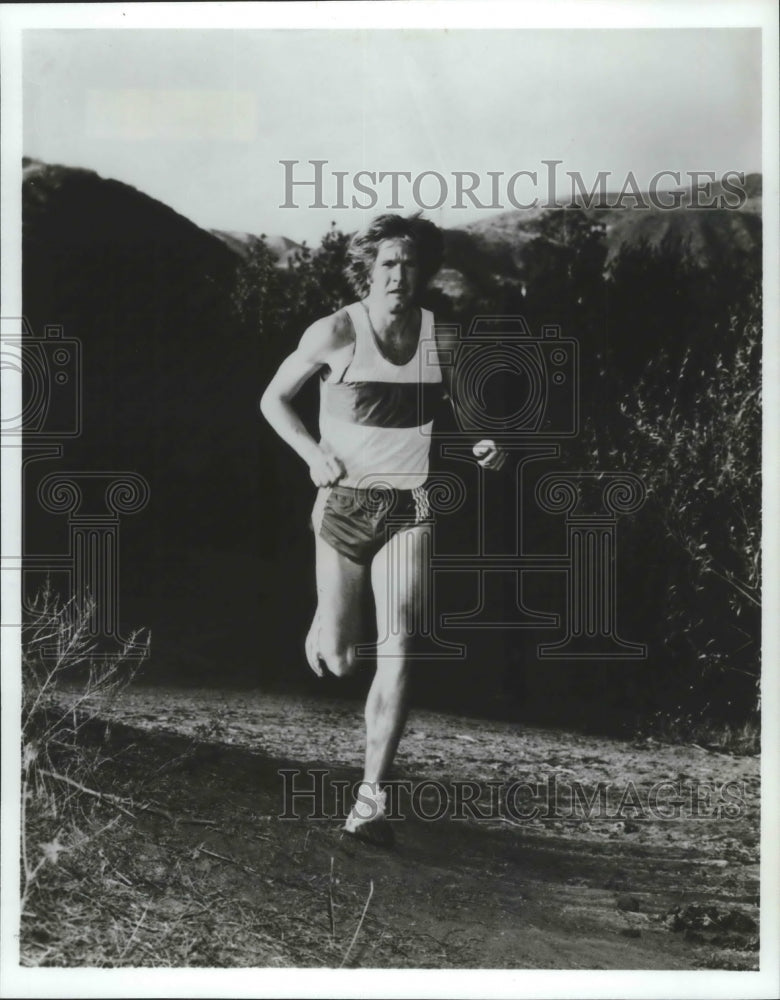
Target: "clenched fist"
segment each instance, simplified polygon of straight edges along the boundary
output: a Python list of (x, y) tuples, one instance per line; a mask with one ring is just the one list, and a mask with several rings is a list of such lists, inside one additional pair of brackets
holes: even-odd
[(500, 469), (504, 464), (507, 454), (504, 449), (496, 445), (494, 441), (485, 438), (473, 446), (473, 454), (478, 460), (478, 464), (484, 468), (496, 471)]
[(313, 482), (317, 487), (325, 487), (334, 485), (345, 476), (346, 470), (342, 462), (335, 455), (320, 449), (309, 467), (310, 475)]

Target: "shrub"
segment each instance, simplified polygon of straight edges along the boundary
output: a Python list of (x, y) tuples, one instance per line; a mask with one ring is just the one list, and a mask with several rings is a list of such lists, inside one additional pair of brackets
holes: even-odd
[(105, 705), (127, 686), (149, 651), (149, 637), (135, 631), (117, 652), (102, 656), (88, 633), (95, 605), (90, 599), (80, 608), (74, 600), (63, 603), (47, 586), (37, 595), (22, 631), (22, 707), (21, 730), (22, 752), (21, 840), (22, 914), (39, 883), (42, 870), (48, 863), (56, 865), (61, 854), (88, 839), (92, 805), (102, 797), (89, 786), (102, 759), (100, 743), (83, 738), (85, 730), (96, 725), (95, 701)]
[(666, 599), (665, 642), (677, 671), (678, 711), (690, 711), (693, 704), (702, 719), (708, 712), (730, 722), (742, 721), (758, 709), (760, 636), (761, 426), (761, 296), (756, 289), (742, 308), (735, 307), (726, 335), (714, 344), (708, 361), (688, 347), (678, 371), (661, 352), (620, 405), (627, 424), (617, 452), (624, 466), (642, 477), (649, 491), (652, 518), (681, 555), (666, 564)]

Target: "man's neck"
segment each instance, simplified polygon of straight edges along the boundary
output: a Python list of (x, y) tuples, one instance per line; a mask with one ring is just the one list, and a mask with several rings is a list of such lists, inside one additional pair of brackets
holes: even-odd
[(412, 306), (395, 312), (392, 305), (383, 298), (374, 299), (369, 295), (364, 301), (370, 320), (375, 332), (379, 336), (383, 336), (388, 333), (397, 333), (408, 328), (416, 311), (416, 307)]

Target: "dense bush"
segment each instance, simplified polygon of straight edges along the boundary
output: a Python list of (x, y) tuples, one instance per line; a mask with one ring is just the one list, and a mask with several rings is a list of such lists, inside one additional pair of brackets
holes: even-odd
[(345, 276), (348, 237), (334, 227), (323, 237), (319, 247), (312, 250), (305, 244), (290, 257), (286, 266), (280, 266), (277, 257), (263, 236), (251, 246), (246, 257), (238, 266), (232, 299), (236, 317), (245, 330), (262, 341), (264, 348), (280, 360), (292, 350), (306, 327), (317, 318), (331, 313), (355, 297)]
[(666, 543), (659, 549), (669, 557), (661, 566), (648, 559), (647, 571), (665, 591), (660, 631), (669, 660), (667, 695), (672, 695), (673, 708), (686, 717), (716, 715), (733, 722), (757, 710), (760, 648), (761, 418), (761, 330), (760, 297), (757, 290), (744, 304), (735, 304), (727, 334), (714, 343), (709, 359), (696, 357), (696, 345), (686, 346), (679, 368), (670, 364), (667, 351), (652, 361), (620, 406), (626, 421), (615, 436), (614, 457), (644, 480), (650, 494), (648, 517)]

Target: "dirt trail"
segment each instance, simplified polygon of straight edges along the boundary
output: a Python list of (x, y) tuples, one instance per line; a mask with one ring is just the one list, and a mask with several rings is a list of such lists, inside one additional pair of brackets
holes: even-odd
[[(153, 740), (179, 764), (162, 765), (154, 797), (182, 819), (175, 831), (200, 849), (203, 878), (219, 869), (238, 899), (262, 900), (279, 965), (340, 964), (373, 881), (374, 891), (350, 964), (379, 967), (617, 969), (757, 968), (758, 924), (759, 761), (686, 747), (640, 744), (421, 711), (413, 713), (398, 756), (395, 779), (408, 782), (411, 795), (399, 786), (398, 807), (407, 817), (394, 825), (398, 844), (392, 852), (357, 843), (339, 833), (339, 782), (351, 785), (358, 779), (362, 748), (362, 720), (358, 704), (261, 694), (132, 687), (102, 715)], [(292, 804), (298, 819), (285, 819), (283, 770), (326, 770), (315, 802), (330, 818), (309, 818), (314, 800), (299, 796)], [(457, 795), (473, 795), (482, 792), (477, 806), (456, 819)], [(315, 779), (304, 773), (286, 781), (307, 790)], [(508, 810), (505, 792), (516, 781), (524, 784)], [(412, 802), (431, 817), (443, 809), (440, 820), (413, 816)], [(212, 822), (188, 827), (186, 817), (212, 817)], [(150, 815), (145, 821), (153, 833), (162, 821)]]

